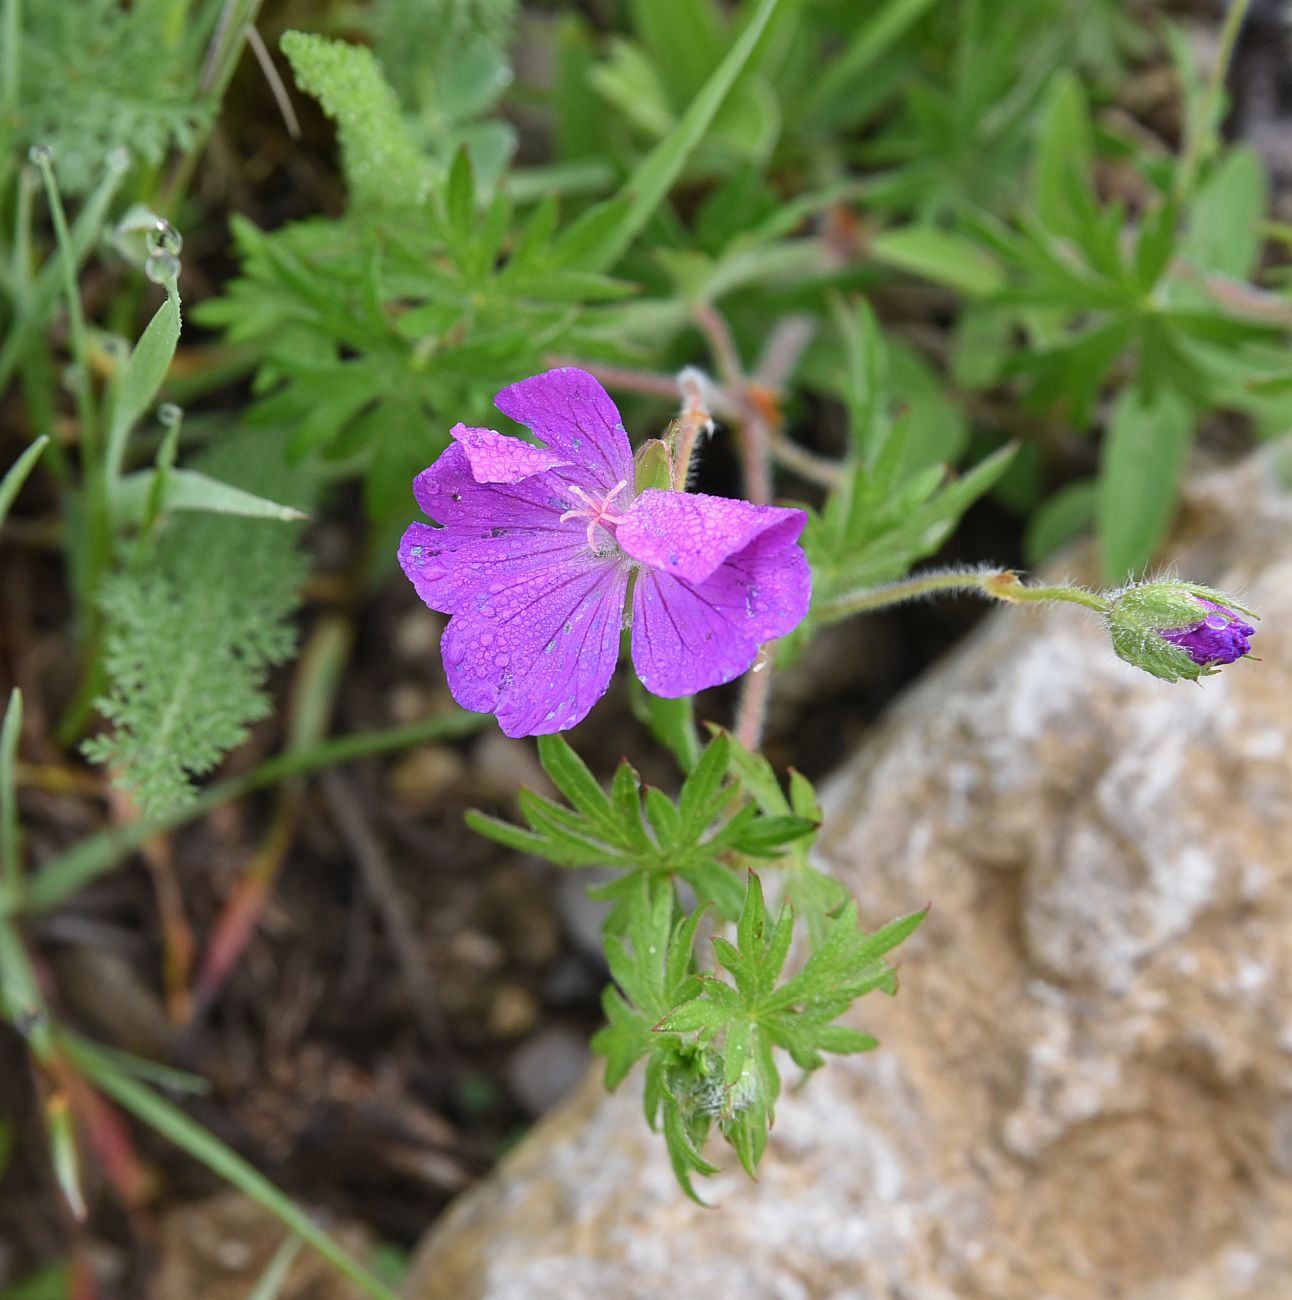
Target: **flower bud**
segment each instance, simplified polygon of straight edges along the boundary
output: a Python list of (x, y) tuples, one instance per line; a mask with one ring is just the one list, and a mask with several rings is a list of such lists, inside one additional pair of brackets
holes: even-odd
[(635, 478), (634, 488), (638, 494), (650, 489), (670, 490), (672, 486), (672, 462), (667, 444), (658, 439), (648, 439), (641, 447), (634, 458)]
[(1245, 620), (1257, 616), (1222, 592), (1201, 585), (1171, 580), (1162, 580), (1130, 585), (1113, 594), (1107, 618), (1114, 649), (1118, 657), (1166, 681), (1195, 680), (1214, 673), (1218, 667), (1248, 655), (1255, 627)]

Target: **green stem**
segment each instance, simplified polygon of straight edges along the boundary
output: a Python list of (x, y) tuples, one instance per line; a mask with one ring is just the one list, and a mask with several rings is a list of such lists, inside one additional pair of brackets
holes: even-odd
[(81, 436), (83, 455), (87, 467), (95, 461), (97, 448), (97, 415), (94, 409), (90, 384), (88, 336), (76, 278), (77, 258), (60, 193), (54, 176), (49, 152), (42, 147), (33, 151), (33, 159), (42, 175), (58, 250), (66, 297), (73, 358), (80, 375), (74, 387), (82, 429)]
[(109, 871), (153, 836), (169, 832), (218, 807), (285, 778), (302, 775), (336, 764), (425, 743), (468, 735), (489, 722), (489, 715), (456, 711), (406, 726), (331, 738), (269, 760), (251, 771), (209, 787), (191, 801), (159, 818), (133, 822), (91, 835), (34, 874), (29, 880), (24, 900), (29, 910), (36, 913), (50, 910), (97, 877)]
[(0, 729), (0, 905), (0, 915), (17, 909), (22, 895), (23, 883), (16, 789), (16, 769), (17, 751), (22, 729), (23, 704), (21, 690), (13, 688)]
[(33, 968), (18, 931), (11, 920), (0, 915), (0, 1011), (27, 1043), (36, 1059), (46, 1066), (52, 1062), (55, 1054), (52, 1026)]
[(1220, 105), (1238, 37), (1252, 0), (1231, 0), (1221, 31), (1215, 60), (1196, 118), (1188, 135), (1177, 176), (1175, 191), (1177, 197), (1184, 198), (1190, 194), (1198, 171), (1219, 130)]
[(829, 599), (816, 613), (823, 622), (831, 622), (927, 596), (942, 593), (969, 593), (1009, 603), (1059, 602), (1078, 604), (1106, 614), (1110, 607), (1108, 600), (1099, 594), (1075, 586), (1053, 585), (1024, 585), (1015, 572), (1008, 570), (976, 571), (940, 570)]
[(50, 152), (44, 148), (33, 150), (33, 158), (44, 181), (52, 224), (54, 229), (67, 306), (73, 358), (76, 374), (74, 388), (80, 426), (79, 452), (84, 488), (84, 525), (74, 543), (82, 548), (80, 563), (73, 569), (80, 574), (80, 631), (85, 645), (94, 647), (100, 623), (95, 603), (101, 577), (109, 562), (112, 543), (106, 475), (93, 396), (87, 332), (77, 281), (77, 254), (53, 171)]

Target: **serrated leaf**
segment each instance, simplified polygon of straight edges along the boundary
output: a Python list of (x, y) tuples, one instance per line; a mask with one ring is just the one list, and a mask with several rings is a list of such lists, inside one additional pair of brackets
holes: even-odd
[(730, 758), (730, 741), (724, 732), (714, 737), (702, 753), (683, 785), (678, 802), (678, 818), (682, 834), (697, 839), (704, 833), (716, 812), (715, 801), (725, 785)]
[(657, 1023), (655, 1028), (658, 1032), (675, 1033), (714, 1032), (724, 1027), (730, 1019), (730, 1009), (704, 998), (700, 998), (684, 1004), (670, 1012)]
[(784, 846), (813, 833), (818, 828), (816, 823), (800, 817), (792, 816), (765, 817), (755, 820), (737, 836), (723, 837), (723, 841), (740, 852), (754, 856), (765, 857), (776, 857)]
[(573, 806), (594, 822), (608, 828), (616, 826), (616, 818), (611, 802), (587, 766), (561, 735), (553, 734), (538, 737), (539, 757), (545, 771), (554, 784)]
[(646, 813), (661, 848), (666, 851), (682, 841), (682, 823), (675, 806), (662, 791), (655, 787), (646, 787), (645, 794)]

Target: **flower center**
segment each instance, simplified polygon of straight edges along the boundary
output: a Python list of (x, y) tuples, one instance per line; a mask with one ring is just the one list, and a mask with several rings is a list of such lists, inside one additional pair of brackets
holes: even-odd
[(596, 552), (595, 529), (603, 527), (613, 538), (615, 526), (624, 522), (624, 517), (611, 511), (611, 504), (616, 497), (627, 485), (626, 480), (621, 480), (599, 501), (580, 487), (571, 485), (568, 492), (584, 503), (583, 507), (567, 510), (560, 517), (560, 523), (573, 519), (588, 519), (587, 538), (590, 549)]

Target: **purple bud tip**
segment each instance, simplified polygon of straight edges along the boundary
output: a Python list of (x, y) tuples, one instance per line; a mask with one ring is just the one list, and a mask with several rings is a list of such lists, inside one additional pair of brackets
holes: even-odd
[(1159, 630), (1159, 635), (1184, 650), (1196, 664), (1204, 667), (1231, 663), (1250, 652), (1250, 639), (1257, 630), (1228, 608), (1197, 596), (1200, 605), (1211, 611), (1197, 622), (1179, 628)]

